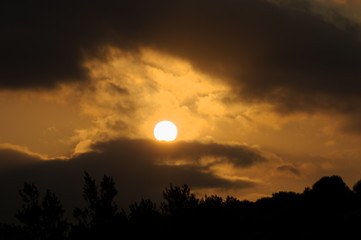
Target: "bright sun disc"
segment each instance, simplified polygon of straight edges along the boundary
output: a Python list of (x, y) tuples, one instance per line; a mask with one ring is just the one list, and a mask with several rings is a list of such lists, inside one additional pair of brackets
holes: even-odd
[(158, 123), (157, 123), (155, 127), (154, 128), (154, 136), (157, 140), (162, 141), (173, 141), (176, 139), (177, 135), (177, 128), (174, 123), (173, 123), (169, 121), (162, 121)]

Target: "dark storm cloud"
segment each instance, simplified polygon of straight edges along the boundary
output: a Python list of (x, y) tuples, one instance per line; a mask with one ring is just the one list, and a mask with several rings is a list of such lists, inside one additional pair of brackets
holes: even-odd
[(2, 3), (1, 22), (0, 88), (37, 88), (52, 87), (61, 82), (82, 81), (88, 78), (86, 70), (82, 66), (85, 57), (106, 58), (101, 47), (108, 46), (118, 47), (129, 51), (136, 51), (140, 47), (151, 47), (188, 60), (196, 69), (225, 79), (231, 84), (236, 95), (235, 101), (265, 102), (272, 103), (279, 112), (334, 110), (339, 113), (350, 111), (350, 117), (354, 118), (353, 111), (360, 112), (361, 56), (360, 26), (333, 11), (326, 19), (325, 14), (315, 14), (308, 0), (284, 0), (280, 1), (252, 0), (192, 0), (173, 1), (159, 0), (109, 1), (63, 1), (59, 2), (39, 1), (29, 1), (25, 2), (9, 1)]
[(307, 1), (298, 1), (292, 4), (288, 1), (280, 1), (277, 5), (264, 0), (215, 1), (217, 0), (184, 1), (146, 0), (124, 1), (96, 1), (91, 3), (87, 1), (64, 1), (53, 3), (46, 1), (10, 2), (2, 3), (1, 74), (1, 84), (6, 87), (49, 86), (57, 81), (64, 81), (84, 78), (86, 74), (81, 67), (82, 51), (97, 55), (100, 46), (113, 45), (128, 49), (143, 45), (155, 47), (187, 58), (197, 67), (205, 71), (228, 76), (240, 82), (250, 96), (261, 98), (270, 95), (276, 90), (284, 88), (300, 91), (314, 89), (315, 92), (358, 93), (355, 87), (359, 87), (357, 79), (360, 75), (359, 65), (361, 58), (361, 47), (358, 34), (358, 26), (342, 18), (347, 27), (342, 29), (309, 12)]
[(81, 199), (83, 179), (83, 172), (87, 171), (98, 180), (105, 174), (113, 176), (119, 191), (119, 200), (123, 207), (127, 207), (129, 203), (144, 198), (150, 198), (156, 201), (160, 201), (162, 191), (170, 184), (180, 185), (186, 183), (193, 189), (211, 188), (232, 189), (250, 188), (254, 186), (253, 182), (245, 180), (231, 180), (220, 177), (212, 173), (195, 161), (188, 160), (188, 164), (182, 165), (167, 165), (161, 164), (163, 159), (181, 158), (189, 158), (197, 159), (204, 156), (213, 156), (227, 158), (236, 165), (245, 167), (262, 162), (263, 158), (251, 149), (244, 147), (239, 147), (216, 144), (182, 143), (178, 144), (161, 144), (148, 140), (130, 140), (123, 139), (108, 142), (98, 143), (93, 146), (93, 151), (75, 156), (68, 160), (43, 160), (16, 150), (8, 150), (0, 151), (0, 161), (24, 163), (12, 168), (0, 168), (0, 191), (2, 196), (0, 202), (1, 221), (14, 215), (14, 211), (20, 207), (20, 200), (18, 192), (24, 181), (36, 184), (42, 190), (49, 188), (57, 193), (68, 209), (83, 204)]

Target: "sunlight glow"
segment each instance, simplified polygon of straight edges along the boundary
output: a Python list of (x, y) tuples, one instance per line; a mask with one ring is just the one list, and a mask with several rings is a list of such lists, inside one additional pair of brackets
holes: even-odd
[(178, 131), (177, 132), (177, 128), (174, 123), (173, 123), (169, 121), (162, 121), (158, 123), (157, 123), (155, 127), (154, 128), (154, 136), (157, 140), (161, 141), (165, 141), (170, 142), (168, 141), (173, 141), (176, 139)]

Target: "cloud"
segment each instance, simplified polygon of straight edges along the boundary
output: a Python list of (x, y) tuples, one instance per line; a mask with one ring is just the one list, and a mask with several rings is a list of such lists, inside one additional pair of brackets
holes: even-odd
[(204, 157), (209, 157), (216, 158), (216, 162), (226, 162), (231, 164), (236, 167), (249, 167), (255, 164), (266, 162), (268, 160), (263, 156), (262, 156), (261, 152), (249, 147), (240, 145), (226, 145), (217, 143), (185, 142), (179, 142), (169, 145), (159, 145), (155, 146), (157, 150), (157, 154), (162, 155), (166, 154), (166, 155), (173, 159), (190, 159), (190, 161), (200, 162)]
[[(191, 63), (195, 69), (223, 80), (233, 88), (234, 102), (269, 103), (280, 113), (290, 113), (301, 111), (310, 113), (323, 111), (340, 114), (349, 113), (346, 117), (359, 121), (356, 113), (361, 112), (359, 95), (361, 71), (359, 67), (361, 60), (360, 25), (348, 13), (351, 6), (359, 6), (352, 2), (330, 5), (328, 1), (315, 2), (306, 0), (292, 1), (241, 0), (237, 1), (227, 0), (221, 2), (216, 0), (184, 1), (146, 0), (131, 1), (97, 1), (90, 3), (84, 1), (55, 3), (41, 2), (22, 3), (6, 2), (3, 7), (6, 11), (2, 15), (2, 37), (0, 41), (2, 52), (0, 59), (0, 88), (17, 89), (29, 88), (34, 89), (54, 87), (61, 83), (81, 82), (91, 79), (90, 70), (84, 65), (90, 58), (105, 61), (110, 57), (105, 49), (110, 46), (133, 54), (145, 47), (179, 57)], [(121, 86), (113, 85), (109, 87), (123, 95), (128, 95), (129, 91)]]
[[(163, 190), (171, 183), (176, 185), (187, 184), (193, 189), (224, 189), (224, 190), (253, 188), (257, 185), (255, 181), (244, 178), (233, 179), (218, 175), (207, 165), (203, 165), (199, 162), (201, 158), (211, 156), (217, 158), (221, 161), (228, 162), (239, 168), (248, 168), (253, 165), (257, 165), (267, 160), (258, 151), (246, 146), (232, 146), (212, 143), (208, 144), (193, 142), (185, 143), (163, 144), (148, 140), (137, 139), (133, 140), (127, 139), (119, 139), (112, 141), (97, 143), (92, 146), (92, 151), (80, 154), (67, 159), (54, 159), (45, 161), (19, 149), (8, 149), (0, 152), (0, 158), (7, 162), (18, 162), (17, 167), (7, 168), (2, 163), (0, 171), (0, 191), (2, 195), (0, 205), (3, 218), (11, 218), (20, 206), (20, 199), (18, 192), (24, 181), (34, 183), (42, 190), (48, 188), (54, 191), (60, 198), (70, 212), (74, 206), (82, 206), (81, 196), (83, 181), (83, 172), (86, 171), (99, 180), (104, 174), (113, 176), (119, 191), (119, 201), (125, 209), (131, 202), (136, 201), (143, 197), (159, 201)], [(185, 159), (184, 165), (176, 161), (181, 159)]]
[(39, 159), (38, 158), (34, 156), (28, 155), (22, 152), (18, 152), (13, 150), (7, 149), (0, 149), (0, 153), (1, 157), (0, 162), (0, 168), (2, 169), (16, 166), (21, 165), (32, 163), (39, 161)]
[(42, 161), (46, 159), (46, 157), (39, 154), (34, 153), (25, 148), (19, 146), (8, 144), (0, 144), (0, 169), (2, 170), (6, 169), (7, 170), (16, 167), (27, 165), (35, 163)]
[(288, 172), (294, 174), (296, 176), (300, 176), (301, 174), (300, 170), (293, 166), (289, 165), (284, 165), (277, 168), (277, 170), (281, 172)]
[[(175, 1), (171, 2), (162, 0), (141, 1), (115, 1), (88, 3), (83, 2), (74, 3), (66, 1), (60, 4), (6, 3), (6, 13), (3, 17), (6, 23), (5, 33), (2, 42), (5, 51), (2, 55), (1, 73), (2, 85), (6, 87), (25, 87), (50, 86), (58, 81), (66, 81), (86, 78), (86, 72), (82, 65), (83, 58), (82, 51), (93, 56), (101, 57), (100, 50), (103, 46), (112, 45), (126, 49), (133, 50), (140, 46), (151, 46), (186, 58), (201, 70), (227, 76), (240, 82), (245, 94), (252, 98), (260, 98), (269, 97), (276, 90), (283, 89), (311, 90), (329, 93), (337, 92), (354, 93), (358, 82), (353, 80), (360, 75), (359, 66), (361, 50), (358, 34), (358, 26), (344, 18), (350, 28), (342, 29), (307, 10), (308, 1), (299, 1), (290, 7), (289, 1), (282, 1), (277, 4), (262, 0), (232, 1)], [(340, 87), (340, 80), (349, 82)]]
[[(217, 77), (228, 83), (234, 90), (234, 101), (261, 102), (271, 103), (279, 113), (330, 111), (335, 111), (342, 114), (346, 111), (360, 112), (359, 84), (361, 55), (360, 26), (348, 10), (354, 5), (352, 13), (356, 11), (358, 5), (353, 2), (345, 2), (338, 4), (322, 1), (317, 2), (305, 0), (293, 1), (281, 0), (268, 1), (264, 0), (222, 1), (211, 0), (189, 1), (142, 0), (134, 1), (123, 0), (119, 1), (72, 2), (50, 3), (41, 1), (36, 3), (22, 3), (6, 2), (3, 7), (6, 11), (2, 15), (2, 37), (0, 41), (2, 52), (0, 59), (0, 88), (19, 89), (29, 88), (34, 89), (54, 87), (62, 83), (85, 81), (91, 78), (89, 70), (84, 64), (87, 60), (96, 58), (107, 62), (110, 53), (105, 50), (110, 46), (134, 53), (145, 47), (170, 54), (189, 61), (195, 69)], [(128, 94), (127, 88), (112, 88), (122, 94)], [(350, 113), (351, 118), (358, 117)]]

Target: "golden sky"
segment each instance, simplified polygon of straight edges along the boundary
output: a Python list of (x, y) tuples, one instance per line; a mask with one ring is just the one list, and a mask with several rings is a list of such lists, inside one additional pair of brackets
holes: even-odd
[[(45, 188), (51, 188), (70, 203), (71, 196), (66, 194), (80, 188), (83, 170), (98, 176), (106, 174), (114, 177), (124, 204), (142, 197), (158, 198), (166, 185), (186, 183), (201, 196), (205, 194), (231, 195), (243, 199), (255, 200), (278, 191), (301, 191), (321, 177), (327, 175), (340, 175), (350, 187), (361, 178), (361, 113), (360, 76), (361, 53), (360, 24), (361, 2), (356, 0), (292, 0), (183, 1), (139, 1), (98, 2), (81, 5), (64, 3), (50, 4), (29, 3), (25, 5), (10, 3), (6, 6), (7, 12), (2, 18), (4, 37), (1, 41), (2, 51), (0, 69), (0, 182), (13, 182), (0, 188), (10, 200), (25, 181), (35, 182)], [(178, 127), (178, 137), (174, 142), (165, 144), (154, 140), (153, 128), (160, 120), (170, 120)], [(69, 185), (80, 185), (69, 190)]]

